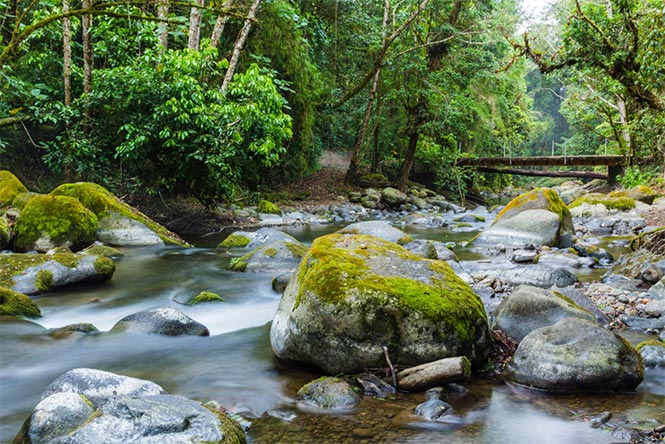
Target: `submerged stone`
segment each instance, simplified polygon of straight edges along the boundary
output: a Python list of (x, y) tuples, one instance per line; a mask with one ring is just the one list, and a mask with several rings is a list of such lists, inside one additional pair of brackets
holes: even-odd
[(179, 336), (183, 335), (200, 336), (210, 336), (209, 329), (178, 310), (168, 307), (161, 307), (154, 309), (135, 313), (125, 317), (119, 321), (112, 327), (111, 332), (116, 333), (122, 332), (136, 334), (156, 334), (168, 336)]
[(309, 406), (327, 409), (348, 409), (356, 406), (361, 400), (360, 396), (354, 387), (345, 380), (341, 378), (333, 377), (322, 377), (307, 384), (300, 389), (297, 394), (297, 399), (302, 403)]

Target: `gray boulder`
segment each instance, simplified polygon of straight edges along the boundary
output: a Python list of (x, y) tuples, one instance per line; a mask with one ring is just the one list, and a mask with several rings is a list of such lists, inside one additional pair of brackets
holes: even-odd
[(511, 295), (502, 301), (497, 308), (493, 325), (493, 329), (498, 329), (519, 342), (532, 331), (555, 323), (562, 319), (569, 317), (576, 317), (594, 321), (595, 316), (578, 305), (570, 299), (557, 291), (548, 290), (528, 285), (522, 285), (513, 291)]
[(229, 268), (234, 271), (247, 272), (265, 272), (282, 273), (290, 271), (296, 268), (307, 251), (307, 247), (303, 244), (297, 241), (282, 241), (273, 242), (259, 246), (248, 254), (232, 259)]
[(647, 291), (650, 298), (657, 300), (665, 300), (665, 277), (663, 277)]
[(408, 198), (407, 194), (402, 192), (397, 189), (390, 187), (388, 187), (383, 189), (381, 194), (383, 202), (392, 207), (398, 207), (403, 204), (407, 202)]
[(536, 246), (553, 246), (568, 247), (572, 245), (572, 236), (574, 232), (571, 215), (566, 205), (554, 190), (543, 188), (539, 188), (515, 198), (500, 212), (492, 225), (474, 240), (474, 244), (481, 246), (500, 244), (521, 248), (531, 245)]
[(87, 283), (102, 282), (110, 279), (115, 271), (115, 264), (111, 259), (100, 256), (84, 254), (74, 254), (66, 249), (58, 249), (45, 254), (0, 254), (0, 281), (9, 282), (12, 290), (29, 295), (36, 294), (61, 288), (81, 283)]
[(419, 239), (418, 240), (414, 240), (404, 245), (405, 248), (413, 253), (428, 259), (435, 259), (449, 261), (456, 261), (457, 259), (455, 253), (448, 248), (444, 242)]
[(42, 399), (13, 442), (29, 442), (33, 444), (52, 444), (56, 443), (83, 444), (95, 443), (116, 444), (134, 443), (141, 444), (177, 444), (205, 442), (219, 444), (238, 444), (245, 443), (244, 433), (238, 424), (221, 411), (183, 397), (169, 395), (159, 386), (151, 382), (91, 369), (75, 369), (56, 379), (42, 395)]
[(380, 221), (364, 221), (351, 224), (340, 230), (337, 233), (341, 234), (366, 235), (377, 237), (385, 240), (403, 245), (412, 241), (411, 236), (399, 229), (394, 227), (386, 222)]
[(464, 262), (463, 267), (468, 272), (477, 280), (481, 280), (490, 277), (499, 280), (508, 285), (515, 286), (526, 284), (544, 288), (549, 288), (553, 286), (561, 287), (566, 287), (578, 282), (578, 278), (572, 273), (564, 268), (556, 268), (543, 265), (536, 265), (518, 266), (514, 264), (496, 262), (484, 267), (484, 264), (475, 264), (468, 262)]
[(184, 335), (199, 336), (209, 336), (210, 333), (207, 327), (195, 321), (183, 313), (175, 309), (168, 307), (161, 307), (156, 309), (135, 313), (127, 316), (119, 321), (112, 327), (111, 332), (116, 333), (122, 332), (136, 334), (156, 334), (168, 336), (180, 336)]
[(505, 376), (510, 380), (520, 384), (552, 392), (596, 392), (633, 390), (643, 380), (644, 370), (639, 353), (628, 343), (617, 335), (592, 321), (575, 317), (565, 318), (553, 325), (535, 330), (528, 334), (519, 345), (512, 360), (506, 369)]
[(414, 255), (398, 245), (372, 236), (333, 234), (316, 239), (284, 292), (271, 328), (272, 349), (279, 358), (313, 364), (332, 374), (340, 372), (354, 373), (386, 364), (382, 346), (390, 344), (390, 357), (404, 366), (413, 366), (447, 357), (466, 356), (475, 365), (482, 365), (487, 355), (489, 335), (485, 311), (479, 297), (450, 268), (444, 261), (432, 261)]
[(97, 240), (108, 245), (123, 246), (159, 246), (164, 245), (164, 242), (157, 233), (150, 229), (142, 222), (131, 218), (118, 212), (113, 211), (108, 213), (104, 218), (99, 221), (99, 226), (97, 230)]
[(656, 340), (652, 340), (638, 344), (637, 349), (642, 357), (645, 367), (665, 367), (665, 342)]
[(329, 409), (348, 409), (354, 407), (360, 402), (361, 398), (356, 389), (350, 383), (343, 379), (335, 377), (322, 377), (307, 384), (300, 389), (297, 394), (297, 398), (300, 403), (308, 406)]

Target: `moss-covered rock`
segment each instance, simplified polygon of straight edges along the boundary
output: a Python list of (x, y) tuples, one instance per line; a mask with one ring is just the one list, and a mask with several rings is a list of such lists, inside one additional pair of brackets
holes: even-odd
[(279, 358), (315, 364), (331, 374), (342, 372), (359, 372), (366, 368), (384, 366), (385, 360), (382, 346), (388, 346), (392, 360), (401, 366), (416, 365), (448, 357), (466, 355), (474, 365), (482, 365), (486, 359), (489, 336), (485, 311), (479, 297), (451, 269), (446, 262), (428, 260), (415, 255), (398, 245), (373, 236), (333, 234), (316, 239), (284, 293), (271, 329), (271, 342), (274, 351)]
[(192, 246), (170, 231), (134, 208), (121, 201), (117, 197), (100, 185), (87, 182), (79, 182), (60, 185), (49, 194), (53, 196), (67, 196), (75, 198), (96, 215), (99, 220), (99, 226), (97, 232), (97, 239), (109, 245), (122, 246), (169, 244), (187, 247)]
[(413, 240), (410, 235), (384, 221), (364, 221), (362, 222), (353, 223), (338, 231), (337, 233), (344, 234), (357, 234), (378, 237), (385, 240), (403, 245), (407, 244)]
[(82, 254), (86, 254), (93, 255), (110, 258), (117, 257), (123, 257), (124, 255), (122, 252), (115, 248), (101, 244), (96, 244), (79, 252)]
[(9, 244), (10, 236), (10, 230), (9, 225), (6, 219), (3, 214), (0, 214), (0, 250), (6, 249)]
[(649, 205), (651, 205), (657, 196), (654, 190), (647, 186), (643, 185), (639, 185), (631, 189), (623, 190), (617, 190), (610, 193), (608, 197), (615, 198), (627, 198), (632, 199), (636, 201), (640, 201)]
[(217, 248), (242, 248), (247, 247), (251, 241), (251, 239), (241, 233), (232, 233), (225, 239), (219, 244)]
[(225, 301), (219, 294), (207, 291), (202, 291), (197, 295), (192, 298), (189, 302), (190, 305), (195, 305), (200, 303), (223, 302)]
[(44, 252), (57, 247), (64, 246), (77, 250), (89, 245), (94, 242), (98, 225), (98, 220), (96, 215), (85, 207), (75, 198), (64, 196), (55, 196), (41, 195), (33, 198), (28, 202), (17, 218), (14, 227), (14, 250), (20, 252), (34, 250)]
[(22, 316), (30, 318), (37, 318), (41, 316), (41, 313), (39, 307), (28, 296), (14, 291), (4, 286), (0, 286), (0, 315), (17, 316)]
[(298, 264), (307, 251), (307, 247), (303, 244), (297, 241), (287, 241), (279, 240), (262, 245), (256, 248), (249, 253), (240, 257), (233, 258), (229, 265), (229, 269), (233, 271), (246, 272), (283, 272), (293, 270)]
[(11, 206), (19, 210), (23, 210), (29, 201), (36, 196), (40, 196), (43, 194), (28, 191), (20, 194), (15, 197)]
[(281, 211), (279, 207), (273, 203), (267, 200), (262, 200), (258, 203), (257, 210), (259, 213), (270, 214), (281, 214)]
[(568, 206), (572, 209), (579, 207), (585, 204), (590, 205), (603, 205), (606, 209), (621, 211), (627, 211), (635, 208), (635, 200), (629, 197), (607, 195), (599, 193), (590, 193), (576, 199), (576, 200)]
[(234, 248), (244, 248), (252, 250), (269, 243), (280, 241), (298, 243), (297, 239), (290, 235), (282, 231), (272, 228), (265, 227), (255, 231), (237, 231), (231, 234), (216, 247), (225, 249)]
[(574, 232), (570, 211), (554, 190), (546, 188), (537, 188), (514, 199), (499, 213), (490, 228), (480, 234), (474, 241), (478, 245), (491, 245), (502, 244), (521, 248), (530, 245), (539, 246), (544, 245), (551, 246), (568, 247), (572, 245), (572, 236)]
[(0, 208), (5, 207), (12, 206), (15, 198), (20, 194), (28, 192), (28, 190), (14, 174), (6, 170), (0, 170)]
[(115, 271), (115, 266), (112, 260), (108, 258), (94, 255), (80, 254), (74, 254), (70, 252), (62, 251), (51, 254), (0, 254), (0, 285), (7, 287), (25, 294), (35, 294), (85, 282), (93, 283), (109, 280)]
[(308, 383), (299, 389), (296, 397), (299, 402), (308, 406), (326, 409), (349, 409), (354, 407), (360, 403), (361, 398), (357, 389), (344, 379), (337, 377), (322, 377)]

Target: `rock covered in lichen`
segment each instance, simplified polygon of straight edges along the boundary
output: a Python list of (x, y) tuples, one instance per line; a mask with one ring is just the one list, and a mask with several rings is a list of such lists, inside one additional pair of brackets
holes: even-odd
[(480, 234), (473, 242), (478, 246), (499, 244), (522, 248), (529, 245), (537, 246), (541, 245), (567, 247), (572, 245), (573, 226), (571, 215), (566, 205), (554, 190), (545, 188), (537, 188), (514, 199), (499, 213), (490, 228)]
[(75, 251), (87, 246), (95, 241), (98, 224), (97, 216), (85, 207), (75, 198), (64, 196), (56, 196), (40, 195), (31, 199), (17, 217), (14, 228), (14, 251), (23, 252), (33, 250), (44, 252), (57, 247), (68, 247)]
[(169, 336), (180, 336), (184, 335), (197, 336), (209, 336), (210, 333), (207, 327), (191, 318), (178, 310), (168, 307), (162, 307), (132, 314), (125, 317), (116, 323), (111, 329), (111, 333), (154, 334)]
[(251, 250), (266, 244), (277, 241), (294, 242), (298, 242), (294, 237), (282, 231), (271, 228), (262, 228), (254, 232), (241, 231), (237, 231), (231, 234), (219, 244), (217, 248), (223, 248), (227, 249), (232, 248), (245, 248)]
[(5, 207), (12, 206), (15, 198), (20, 194), (28, 192), (28, 190), (14, 174), (6, 170), (0, 170), (0, 208)]
[(98, 240), (106, 244), (117, 246), (137, 246), (170, 244), (188, 247), (190, 245), (168, 230), (139, 211), (123, 202), (102, 186), (87, 182), (63, 184), (53, 190), (49, 195), (56, 196), (67, 196), (75, 198), (85, 207), (94, 213), (99, 221), (96, 236)]
[(229, 268), (234, 271), (247, 272), (267, 272), (280, 273), (290, 271), (296, 268), (307, 251), (307, 247), (303, 244), (297, 241), (285, 241), (280, 240), (259, 246), (249, 253), (231, 260)]
[(281, 211), (279, 207), (275, 204), (267, 200), (260, 200), (257, 206), (257, 210), (259, 213), (268, 214), (281, 214)]
[(95, 255), (79, 254), (74, 254), (66, 249), (50, 251), (46, 254), (0, 254), (0, 284), (22, 293), (31, 295), (49, 291), (76, 284), (102, 282), (110, 279), (115, 271), (115, 264), (111, 259)]
[(392, 359), (404, 366), (421, 364), (452, 356), (466, 356), (475, 365), (482, 365), (486, 359), (489, 337), (486, 315), (480, 298), (442, 261), (427, 260), (411, 253), (399, 245), (372, 236), (333, 234), (316, 239), (282, 296), (271, 330), (271, 346), (279, 358), (313, 364), (332, 374), (340, 372), (360, 372), (367, 368), (385, 366), (384, 345), (388, 347)]
[(297, 400), (302, 404), (308, 406), (326, 409), (349, 409), (356, 406), (360, 402), (361, 398), (356, 387), (352, 386), (349, 382), (344, 379), (336, 377), (322, 377), (306, 384), (297, 393)]
[(643, 185), (638, 185), (630, 189), (617, 190), (610, 193), (608, 197), (615, 198), (628, 198), (633, 200), (642, 202), (646, 204), (651, 205), (654, 201), (657, 195), (654, 190), (647, 186)]
[(595, 321), (595, 316), (558, 291), (544, 289), (527, 285), (522, 285), (512, 292), (509, 297), (503, 300), (496, 309), (493, 329), (498, 329), (519, 342), (529, 333), (536, 329), (554, 324), (563, 318), (576, 317)]
[(122, 444), (131, 442), (173, 444), (200, 442), (215, 444), (242, 444), (247, 441), (239, 424), (222, 411), (183, 397), (167, 394), (163, 388), (152, 382), (93, 369), (79, 368), (63, 374), (50, 384), (14, 442), (37, 444), (64, 442), (75, 444), (95, 443)]
[(614, 333), (600, 326), (594, 321), (569, 316), (550, 326), (534, 330), (521, 341), (512, 360), (508, 365), (505, 375), (508, 379), (520, 384), (552, 392), (596, 392), (633, 390), (642, 381), (644, 374), (644, 367), (638, 352), (627, 342)]
[(36, 318), (42, 316), (39, 307), (26, 295), (17, 292), (5, 287), (0, 286), (0, 315), (15, 316), (21, 316), (31, 318)]
[(621, 194), (607, 195), (600, 193), (590, 193), (576, 199), (576, 200), (569, 205), (571, 210), (576, 209), (573, 213), (577, 216), (584, 215), (584, 211), (589, 211), (587, 207), (592, 207), (596, 205), (601, 205), (608, 210), (625, 211), (635, 208), (635, 201), (634, 199)]

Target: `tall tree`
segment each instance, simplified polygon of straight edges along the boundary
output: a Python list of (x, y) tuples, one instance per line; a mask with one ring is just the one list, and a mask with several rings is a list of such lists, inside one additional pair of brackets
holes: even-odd
[(168, 33), (169, 31), (167, 18), (169, 13), (169, 0), (158, 0), (157, 15), (160, 20), (158, 27), (158, 35), (160, 43), (163, 49), (168, 49)]
[[(91, 29), (92, 27), (92, 16), (89, 12), (81, 16), (81, 26), (83, 50), (84, 73), (83, 86), (83, 91), (85, 95), (92, 91), (93, 77), (93, 50)], [(85, 11), (90, 9), (94, 0), (82, 0), (82, 7)]]
[[(72, 97), (71, 80), (71, 71), (72, 61), (71, 42), (72, 38), (71, 31), (71, 22), (68, 16), (63, 19), (63, 67), (64, 99), (64, 106), (70, 106)], [(63, 0), (63, 14), (67, 14), (69, 11), (69, 0)]]
[(190, 21), (188, 39), (188, 48), (198, 50), (200, 41), (201, 25), (202, 15), (200, 10), (205, 4), (205, 0), (194, 0), (195, 6), (192, 6), (190, 14)]
[(255, 0), (250, 7), (242, 28), (239, 33), (235, 42), (227, 71), (222, 83), (221, 88), (222, 94), (225, 94), (232, 79), (239, 61), (240, 55), (250, 32), (252, 24), (256, 17), (257, 11), (262, 0)]
[(218, 47), (222, 36), (224, 32), (225, 26), (228, 21), (229, 16), (227, 12), (229, 8), (231, 8), (233, 4), (233, 0), (224, 0), (222, 8), (225, 13), (218, 15), (211, 36), (211, 43), (212, 47)]

